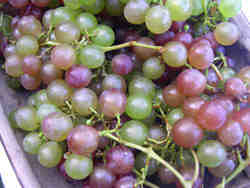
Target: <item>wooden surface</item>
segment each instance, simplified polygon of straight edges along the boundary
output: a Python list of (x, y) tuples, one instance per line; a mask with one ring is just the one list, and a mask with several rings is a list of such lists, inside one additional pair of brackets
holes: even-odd
[[(0, 102), (2, 106), (0, 104), (0, 139), (5, 149), (12, 166), (17, 176), (22, 188), (25, 188), (77, 188), (76, 186), (70, 185), (64, 181), (62, 177), (58, 174), (55, 168), (51, 169), (47, 169), (40, 166), (34, 156), (28, 155), (25, 154), (20, 146), (24, 135), (21, 131), (13, 131), (10, 127), (6, 117), (9, 113), (12, 110), (18, 106), (24, 104), (24, 100), (28, 95), (25, 93), (17, 93), (12, 90), (8, 88), (5, 82), (5, 76), (3, 72), (0, 72)], [(233, 21), (238, 24), (242, 34), (240, 42), (241, 44), (231, 48), (229, 48), (230, 55), (239, 63), (239, 68), (245, 65), (250, 63), (250, 55), (248, 55), (250, 50), (250, 25), (245, 16), (241, 14), (237, 16)], [(18, 188), (16, 187), (7, 187), (5, 188)]]

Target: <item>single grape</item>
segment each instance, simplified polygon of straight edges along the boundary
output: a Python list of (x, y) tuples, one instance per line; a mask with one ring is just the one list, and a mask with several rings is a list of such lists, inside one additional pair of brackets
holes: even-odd
[(237, 77), (238, 77), (244, 82), (248, 84), (250, 83), (250, 66), (245, 66), (244, 68), (240, 69), (239, 73), (238, 71)]
[(9, 3), (14, 7), (18, 9), (24, 8), (29, 4), (29, 0), (8, 0)]
[(184, 44), (187, 49), (188, 49), (190, 48), (193, 41), (193, 38), (191, 34), (187, 32), (181, 32), (177, 33), (173, 38), (172, 41), (180, 42)]
[(19, 128), (18, 127), (17, 123), (15, 119), (15, 116), (16, 110), (14, 110), (10, 112), (8, 116), (8, 119), (11, 127), (15, 129)]
[(166, 104), (173, 107), (177, 107), (181, 105), (182, 104), (183, 104), (185, 97), (185, 96), (178, 91), (176, 85), (172, 84), (167, 86), (163, 89), (163, 98)]
[(242, 128), (245, 133), (250, 133), (250, 108), (244, 108), (246, 109), (241, 109), (241, 110), (237, 112), (233, 112), (232, 116), (235, 121), (239, 122)]
[(88, 68), (92, 69), (100, 67), (104, 63), (105, 57), (104, 52), (97, 46), (93, 45), (89, 45), (81, 49), (79, 53), (80, 54), (80, 58), (81, 64), (87, 67)]
[(151, 99), (147, 96), (141, 94), (137, 94), (135, 95), (129, 96), (127, 100), (126, 112), (130, 118), (138, 120), (142, 120), (146, 118), (151, 115), (152, 109), (152, 99)]
[(184, 66), (187, 62), (187, 56), (188, 56), (186, 47), (180, 42), (170, 41), (172, 42), (168, 42), (164, 47), (164, 51), (162, 55), (164, 62), (171, 67), (179, 67)]
[(114, 30), (113, 32), (112, 28), (106, 25), (100, 25), (96, 27), (93, 31), (93, 37), (91, 37), (92, 40), (95, 45), (104, 46), (110, 46), (114, 43), (115, 37)]
[[(133, 47), (133, 51), (139, 59), (144, 61), (153, 56), (156, 54), (156, 51), (153, 49), (143, 47), (135, 46), (137, 47)], [(142, 37), (138, 39), (137, 42), (143, 44), (147, 45), (151, 45), (153, 46), (155, 45), (153, 40), (147, 37)]]
[(42, 140), (39, 135), (39, 133), (33, 132), (28, 134), (24, 137), (23, 142), (23, 147), (24, 151), (30, 154), (33, 154), (34, 155), (38, 153), (39, 149), (42, 144)]
[[(182, 167), (180, 170), (181, 175), (183, 176), (184, 180), (189, 181), (191, 181), (194, 175), (194, 168), (192, 167)], [(202, 188), (203, 184), (203, 181), (202, 177), (198, 176), (194, 183), (193, 182), (192, 188)], [(176, 188), (183, 188), (183, 187), (180, 181), (178, 180), (174, 183), (176, 184)]]
[(173, 126), (177, 121), (181, 120), (184, 116), (184, 115), (183, 111), (179, 108), (176, 108), (172, 110), (168, 113), (166, 118), (169, 124)]
[(102, 84), (102, 89), (103, 91), (112, 89), (116, 89), (121, 91), (125, 93), (127, 89), (126, 82), (122, 76), (114, 74), (110, 74), (108, 75), (103, 79)]
[(207, 81), (205, 76), (199, 71), (195, 69), (188, 69), (179, 74), (177, 78), (177, 88), (183, 95), (191, 97), (197, 96), (203, 93), (206, 87), (206, 85)]
[(39, 49), (39, 45), (37, 40), (34, 36), (30, 35), (25, 35), (21, 37), (17, 40), (16, 45), (17, 54), (24, 57), (25, 56), (31, 55), (35, 55), (38, 51)]
[(231, 68), (227, 67), (225, 67), (221, 69), (220, 72), (222, 76), (224, 81), (226, 81), (231, 78), (236, 76), (236, 72)]
[(146, 13), (149, 8), (149, 5), (146, 0), (130, 0), (126, 5), (124, 9), (124, 15), (128, 22), (134, 24), (141, 24), (145, 22), (145, 17)]
[[(115, 182), (114, 187), (115, 188), (134, 188), (134, 186), (136, 183), (136, 179), (132, 176), (126, 175), (128, 176), (124, 176), (120, 178)], [(137, 186), (136, 188), (138, 188)]]
[(53, 10), (51, 9), (50, 9), (46, 11), (43, 16), (42, 21), (43, 26), (47, 29), (49, 29), (52, 25)]
[(166, 6), (169, 10), (170, 11), (172, 20), (177, 21), (184, 21), (191, 17), (192, 11), (192, 4), (191, 0), (167, 0), (166, 5)]
[(185, 115), (186, 116), (195, 117), (197, 116), (199, 111), (201, 107), (205, 102), (205, 100), (203, 98), (199, 97), (189, 97), (191, 98), (187, 98), (184, 102), (182, 109)]
[(51, 104), (43, 104), (39, 105), (39, 106), (37, 110), (37, 115), (40, 123), (42, 123), (43, 120), (49, 115), (55, 112), (60, 112), (60, 111), (55, 105)]
[(236, 107), (230, 96), (226, 96), (222, 95), (223, 96), (219, 96), (214, 99), (214, 101), (218, 103), (226, 110), (227, 114), (231, 114), (235, 109)]
[(98, 23), (96, 18), (93, 14), (87, 12), (79, 14), (77, 18), (76, 19), (76, 23), (79, 28), (80, 28), (81, 33), (85, 33), (86, 32), (90, 33), (91, 32), (96, 28)]
[(61, 43), (67, 43), (69, 44), (80, 39), (80, 29), (72, 22), (68, 22), (70, 21), (66, 22), (65, 22), (59, 25), (55, 28), (55, 32), (56, 40), (57, 41)]
[(80, 8), (81, 8), (81, 7), (83, 3), (79, 0), (65, 0), (63, 1), (65, 6), (71, 9), (76, 10)]
[(90, 108), (91, 108), (96, 111), (98, 103), (98, 99), (96, 95), (91, 89), (86, 88), (82, 88), (77, 90), (73, 93), (73, 94), (71, 98), (72, 104), (72, 109), (78, 113), (83, 116), (87, 116), (93, 113)]
[(51, 53), (51, 63), (52, 63), (58, 68), (63, 70), (67, 70), (68, 69), (75, 63), (76, 59), (76, 53), (74, 49), (70, 45), (66, 44), (62, 44), (55, 47), (54, 47)]
[(97, 150), (98, 145), (99, 141), (99, 134), (97, 130), (95, 128), (84, 125), (80, 125), (71, 130), (67, 138), (67, 142), (69, 150), (75, 154), (82, 155), (87, 155)]
[(140, 121), (143, 123), (147, 126), (149, 127), (154, 124), (154, 123), (156, 119), (156, 115), (157, 115), (154, 109), (152, 109), (152, 111), (150, 115), (146, 118)]
[(38, 89), (41, 83), (41, 81), (40, 76), (37, 76), (35, 77), (28, 74), (23, 74), (20, 78), (20, 82), (23, 87), (28, 90), (34, 90)]
[(161, 125), (154, 125), (149, 128), (148, 138), (158, 141), (164, 141), (162, 140), (166, 139), (167, 134), (165, 129), (162, 127), (159, 126)]
[(105, 6), (107, 13), (111, 16), (121, 16), (123, 14), (123, 10), (124, 6), (120, 0), (108, 0), (105, 2)]
[(35, 104), (36, 107), (38, 108), (40, 105), (45, 104), (49, 104), (50, 102), (48, 98), (47, 93), (45, 89), (41, 89), (43, 90), (40, 90), (34, 94)]
[(32, 55), (28, 55), (30, 56), (26, 56), (23, 60), (22, 64), (22, 68), (23, 72), (32, 76), (36, 76), (39, 75), (42, 64), (41, 60), (36, 56)]
[(219, 10), (224, 17), (229, 18), (236, 16), (238, 12), (240, 12), (242, 5), (242, 1), (240, 0), (241, 1), (233, 0), (221, 0), (219, 4)]
[(230, 96), (237, 98), (241, 98), (247, 91), (247, 89), (244, 83), (241, 79), (237, 78), (231, 78), (227, 80), (225, 84), (225, 88), (224, 89), (225, 95)]
[(58, 79), (62, 79), (63, 75), (63, 70), (59, 69), (53, 64), (51, 62), (47, 62), (42, 65), (40, 75), (42, 80), (44, 84), (48, 85), (49, 84), (53, 81)]
[(224, 161), (218, 166), (214, 168), (208, 168), (209, 172), (216, 177), (219, 177), (220, 178), (229, 176), (234, 170), (236, 168), (236, 164), (235, 164), (234, 160), (228, 158)]
[(220, 142), (213, 140), (208, 140), (201, 143), (198, 148), (197, 155), (200, 162), (204, 166), (212, 168), (217, 167), (226, 159), (227, 153), (226, 149)]
[(66, 82), (62, 80), (56, 80), (52, 82), (48, 85), (47, 91), (47, 95), (50, 102), (51, 100), (51, 103), (58, 105), (56, 106), (61, 106), (65, 104), (65, 101), (69, 99), (71, 97), (72, 93), (72, 89), (68, 86)]
[(164, 6), (158, 5), (156, 6), (151, 7), (153, 8), (148, 9), (145, 16), (145, 20), (146, 26), (148, 30), (155, 34), (161, 34), (167, 31), (171, 26), (172, 22), (169, 10)]
[(171, 31), (167, 31), (164, 33), (155, 35), (154, 38), (154, 40), (157, 46), (158, 45), (164, 46), (165, 44), (173, 39), (175, 35), (175, 33)]
[(41, 165), (47, 168), (51, 168), (57, 166), (59, 163), (63, 155), (62, 149), (60, 145), (56, 142), (50, 141), (40, 146), (38, 153), (38, 160)]
[(8, 44), (5, 48), (3, 53), (5, 58), (7, 58), (8, 57), (16, 54), (16, 46), (12, 44)]
[(161, 166), (160, 166), (158, 170), (158, 176), (161, 182), (161, 183), (168, 184), (174, 183), (176, 181), (176, 177), (168, 168)]
[(143, 145), (146, 140), (146, 139), (148, 135), (148, 129), (142, 122), (133, 120), (129, 120), (131, 121), (126, 122), (122, 127), (119, 132), (119, 134), (121, 138), (122, 139), (135, 144), (139, 145)]
[(106, 152), (106, 167), (112, 171), (115, 175), (124, 175), (130, 173), (134, 167), (135, 159), (133, 152), (128, 148), (122, 145), (118, 145), (113, 147)]
[[(135, 166), (136, 170), (141, 171), (142, 168), (145, 168), (145, 166), (147, 162), (147, 155), (141, 152), (142, 153), (137, 154), (136, 157), (135, 162)], [(156, 173), (158, 169), (158, 164), (156, 160), (154, 159), (150, 159), (148, 163), (148, 168), (147, 175), (150, 176)]]
[(78, 12), (67, 7), (60, 7), (55, 9), (54, 8), (51, 23), (54, 26), (56, 26), (64, 22), (69, 21), (74, 21), (76, 17), (77, 13)]
[(33, 4), (38, 7), (45, 7), (49, 5), (51, 1), (52, 0), (31, 0), (32, 4)]
[(19, 77), (23, 74), (22, 67), (22, 63), (23, 59), (16, 55), (12, 55), (8, 57), (7, 57), (5, 61), (5, 72), (9, 75), (13, 77)]
[(203, 137), (203, 131), (195, 121), (193, 118), (184, 118), (176, 122), (173, 128), (172, 133), (174, 142), (178, 145), (185, 148), (191, 148), (199, 144)]
[(142, 69), (144, 76), (149, 79), (154, 79), (152, 80), (158, 79), (162, 76), (165, 71), (165, 65), (161, 63), (160, 59), (156, 57), (151, 57), (153, 58), (150, 58), (144, 62)]
[(110, 89), (112, 90), (105, 90), (101, 95), (99, 99), (99, 103), (101, 112), (106, 116), (112, 118), (116, 117), (118, 114), (121, 115), (125, 112), (126, 102), (126, 95), (122, 92), (118, 90), (114, 89)]
[(32, 35), (38, 38), (41, 35), (42, 31), (42, 26), (40, 21), (38, 20), (33, 16), (23, 16), (18, 22), (18, 23), (17, 27), (21, 34), (24, 35)]
[(230, 22), (223, 22), (218, 25), (217, 25), (215, 30), (214, 31), (214, 35), (217, 42), (222, 45), (226, 46), (230, 46), (234, 44), (238, 41), (240, 37), (240, 33), (239, 30), (236, 25)]
[(13, 37), (17, 40), (22, 37), (22, 35), (20, 31), (19, 31), (17, 27), (13, 29), (12, 33)]
[(131, 57), (125, 54), (121, 54), (114, 56), (112, 60), (112, 71), (116, 74), (122, 75), (126, 75), (132, 71), (134, 65), (133, 64)]

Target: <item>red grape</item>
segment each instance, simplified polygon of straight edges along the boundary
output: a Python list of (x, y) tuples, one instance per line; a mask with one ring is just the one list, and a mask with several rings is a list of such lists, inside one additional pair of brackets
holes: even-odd
[(116, 74), (122, 75), (126, 75), (132, 71), (133, 67), (133, 63), (130, 57), (130, 56), (124, 54), (120, 54), (115, 56), (114, 56), (112, 60), (112, 71)]
[(172, 85), (174, 84), (166, 86), (163, 90), (163, 97), (166, 104), (172, 106), (172, 107), (176, 107), (182, 104), (183, 103), (185, 98), (183, 94), (180, 93), (177, 89), (176, 85)]

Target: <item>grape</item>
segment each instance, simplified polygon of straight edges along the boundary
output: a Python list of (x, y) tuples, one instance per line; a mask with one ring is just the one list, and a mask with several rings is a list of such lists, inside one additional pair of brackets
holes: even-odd
[(18, 9), (24, 8), (25, 7), (29, 4), (29, 0), (8, 0), (9, 3), (14, 7)]
[(68, 84), (72, 87), (75, 88), (79, 88), (88, 86), (91, 81), (92, 77), (92, 72), (87, 68), (81, 65), (74, 65), (76, 66), (72, 66), (69, 70), (68, 69), (65, 75), (65, 79)]
[(172, 20), (177, 21), (184, 21), (188, 19), (191, 16), (192, 12), (192, 4), (191, 0), (167, 0), (166, 5), (166, 6), (169, 10), (170, 11)]
[(91, 37), (92, 40), (94, 44), (101, 46), (110, 46), (114, 43), (115, 37), (114, 30), (113, 32), (112, 28), (106, 25), (100, 25), (96, 27), (93, 31), (93, 37)]
[(7, 58), (8, 57), (16, 54), (16, 49), (15, 45), (11, 44), (8, 44), (5, 48), (3, 53), (5, 58)]
[(80, 8), (81, 8), (81, 7), (83, 3), (79, 0), (65, 0), (63, 1), (65, 6), (71, 9), (76, 10)]
[(50, 102), (47, 95), (47, 91), (44, 89), (42, 90), (41, 90), (35, 93), (34, 97), (35, 101), (35, 106), (38, 107), (43, 104), (49, 104)]
[(126, 5), (124, 9), (124, 15), (128, 22), (134, 24), (141, 24), (145, 22), (145, 17), (146, 13), (149, 8), (147, 1), (143, 0), (130, 0)]
[(38, 160), (41, 165), (47, 168), (51, 168), (57, 166), (59, 163), (63, 155), (61, 146), (56, 142), (50, 141), (40, 146), (38, 153)]
[(151, 115), (152, 109), (152, 100), (148, 97), (144, 95), (140, 94), (136, 94), (138, 95), (133, 95), (128, 97), (127, 101), (126, 112), (130, 118), (138, 120), (142, 120), (146, 118)]
[(232, 100), (231, 97), (225, 96), (219, 96), (215, 98), (214, 101), (218, 103), (226, 110), (227, 114), (228, 114), (232, 113), (235, 109), (235, 105)]
[(71, 130), (67, 138), (67, 142), (69, 150), (74, 153), (80, 155), (87, 155), (93, 152), (97, 149), (99, 141), (99, 136), (98, 132), (95, 128), (84, 125), (80, 125), (75, 128)]
[[(181, 175), (183, 176), (184, 180), (189, 181), (191, 181), (194, 175), (194, 168), (192, 167), (183, 167), (180, 171)], [(192, 186), (192, 188), (202, 188), (203, 184), (204, 186), (202, 178), (199, 175), (198, 177), (195, 181)], [(176, 184), (176, 188), (183, 188), (183, 187), (179, 180), (178, 180), (174, 183)]]
[(226, 149), (220, 142), (213, 140), (209, 140), (203, 142), (199, 145), (197, 155), (200, 162), (204, 166), (212, 168), (217, 167), (226, 159), (227, 154)]
[(157, 89), (156, 92), (154, 100), (156, 103), (157, 104), (162, 104), (166, 103), (164, 102), (162, 89)]
[(37, 76), (39, 74), (41, 67), (42, 63), (40, 59), (37, 57), (33, 55), (28, 55), (30, 56), (26, 56), (23, 60), (22, 64), (22, 68), (23, 72), (32, 76)]
[(10, 124), (12, 128), (17, 129), (18, 127), (17, 123), (15, 119), (15, 116), (16, 110), (14, 110), (10, 112), (8, 116), (8, 119)]
[(30, 154), (34, 154), (33, 155), (38, 153), (39, 149), (42, 144), (42, 141), (38, 133), (34, 132), (28, 134), (24, 137), (23, 142), (23, 147), (24, 151)]
[(238, 74), (237, 75), (242, 81), (248, 84), (250, 83), (250, 66), (247, 66), (241, 69), (240, 70)]
[(10, 55), (12, 56), (7, 57), (5, 61), (5, 70), (7, 74), (13, 77), (19, 77), (23, 74), (22, 67), (22, 58), (18, 57), (20, 56), (14, 55)]
[(18, 29), (19, 28), (14, 28), (12, 34), (15, 39), (18, 39), (22, 37), (22, 35)]
[(49, 62), (42, 64), (40, 75), (42, 80), (44, 84), (48, 85), (49, 84), (53, 81), (57, 79), (62, 79), (63, 75), (63, 71), (62, 70), (57, 68), (55, 65), (50, 62)]
[[(135, 164), (135, 168), (140, 172), (143, 167), (144, 169), (147, 161), (147, 155), (141, 152), (142, 153), (140, 153), (136, 155)], [(154, 159), (150, 159), (148, 164), (148, 168), (147, 175), (150, 176), (157, 172), (158, 168), (158, 165), (156, 160)]]
[(193, 118), (184, 118), (175, 123), (175, 124), (172, 131), (173, 137), (174, 142), (178, 145), (185, 148), (191, 148), (197, 145), (202, 140), (203, 136), (203, 131), (195, 121)]
[(93, 14), (99, 14), (104, 9), (105, 5), (105, 1), (103, 0), (96, 0), (92, 1), (93, 3), (88, 2), (90, 3), (87, 4), (87, 1), (84, 1), (84, 4), (83, 9), (85, 9), (87, 13), (88, 12), (89, 12)]
[(208, 32), (204, 35), (204, 39), (208, 40), (212, 48), (215, 50), (219, 44), (218, 44), (216, 40), (213, 32)]
[(69, 44), (80, 39), (80, 29), (72, 22), (68, 22), (70, 21), (66, 22), (65, 22), (59, 25), (55, 28), (55, 32), (56, 40), (61, 43), (67, 43)]
[(226, 81), (224, 91), (225, 89), (225, 95), (230, 96), (236, 97), (240, 98), (241, 97), (245, 94), (247, 90), (245, 84), (244, 86), (244, 82), (241, 79), (237, 78), (231, 78)]
[(161, 182), (161, 183), (168, 184), (174, 183), (176, 181), (176, 177), (175, 176), (168, 168), (161, 166), (160, 166), (158, 170), (158, 176)]
[(136, 183), (136, 179), (132, 176), (124, 176), (122, 177), (115, 182), (114, 187), (115, 188), (135, 188), (134, 186)]
[(123, 77), (122, 77), (119, 75), (113, 74), (109, 74), (111, 75), (107, 75), (103, 80), (102, 85), (102, 89), (105, 90), (116, 89), (121, 91), (125, 93), (127, 89), (126, 82)]
[(105, 3), (106, 10), (109, 15), (114, 16), (121, 16), (123, 14), (123, 10), (124, 6), (120, 0), (107, 0)]
[(202, 128), (212, 131), (214, 130), (218, 130), (219, 128), (223, 126), (226, 120), (227, 112), (223, 106), (217, 101), (209, 101), (202, 105), (198, 113), (200, 115), (196, 116), (196, 118), (197, 121)]
[(209, 67), (213, 62), (214, 58), (214, 54), (212, 49), (210, 45), (207, 45), (203, 43), (199, 42), (191, 46), (190, 50), (189, 48), (188, 57), (189, 63), (195, 68), (202, 70), (203, 70)]
[(158, 79), (162, 76), (165, 71), (165, 66), (162, 64), (161, 63), (160, 59), (155, 57), (152, 57), (145, 61), (142, 68), (144, 76), (149, 79), (154, 79), (152, 80)]
[(36, 38), (30, 35), (25, 35), (21, 37), (17, 40), (16, 46), (17, 54), (21, 56), (35, 55), (38, 51), (39, 50), (39, 46), (38, 42)]
[(174, 32), (175, 33), (182, 32), (184, 29), (184, 27), (186, 23), (185, 21), (173, 21), (172, 25), (171, 26), (170, 31)]
[(240, 37), (240, 33), (239, 30), (235, 24), (228, 22), (223, 22), (216, 26), (216, 29), (214, 31), (214, 35), (217, 42), (222, 45), (226, 46), (230, 46), (237, 42), (238, 41)]
[(157, 45), (161, 45), (161, 46), (165, 45), (165, 44), (173, 39), (175, 35), (175, 33), (171, 31), (167, 31), (167, 32), (161, 34), (155, 35), (154, 40), (156, 44)]
[(110, 89), (112, 90), (107, 90), (102, 93), (99, 99), (99, 103), (101, 112), (106, 116), (112, 118), (116, 117), (118, 114), (121, 115), (125, 112), (126, 102), (126, 95), (122, 92), (118, 90), (114, 89)]
[(77, 11), (71, 9), (67, 7), (61, 7), (57, 8), (53, 10), (52, 21), (52, 25), (55, 26), (56, 26), (64, 22), (69, 21), (74, 21), (76, 17)]
[(87, 67), (88, 68), (92, 69), (100, 67), (104, 63), (105, 57), (104, 53), (98, 46), (92, 45), (90, 47), (90, 45), (81, 49), (79, 53), (80, 53), (80, 58), (81, 64)]
[(83, 33), (88, 32), (88, 33), (93, 31), (97, 26), (98, 23), (96, 18), (93, 14), (85, 12), (86, 13), (81, 13), (76, 19), (76, 23), (77, 25), (80, 29), (81, 33)]
[(52, 0), (31, 0), (32, 4), (33, 4), (38, 7), (44, 7), (48, 6), (51, 1)]
[(186, 62), (187, 64), (187, 50), (183, 43), (173, 41), (171, 42), (169, 42), (165, 45), (163, 54), (162, 55), (164, 62), (171, 67), (180, 67), (185, 65)]
[(39, 76), (37, 77), (32, 76), (28, 74), (23, 74), (20, 78), (20, 82), (23, 87), (28, 90), (34, 90), (38, 89), (41, 83), (41, 80)]
[(42, 104), (38, 107), (37, 111), (37, 115), (39, 119), (39, 121), (41, 124), (43, 120), (49, 115), (55, 112), (60, 112), (60, 111), (55, 105), (51, 104)]
[(166, 118), (168, 123), (171, 125), (174, 125), (177, 121), (181, 120), (184, 116), (184, 115), (183, 111), (179, 108), (176, 108), (172, 110), (168, 113)]
[(67, 159), (65, 163), (65, 169), (68, 176), (74, 179), (79, 180), (83, 179), (90, 175), (92, 173), (93, 169), (93, 161), (87, 157), (74, 154), (71, 154)]
[(115, 182), (116, 177), (115, 176), (111, 171), (104, 167), (100, 166), (96, 166), (94, 169), (94, 170), (90, 177), (90, 185), (91, 187), (100, 188), (108, 188), (112, 187)]
[(198, 16), (204, 12), (204, 8), (203, 7), (207, 8), (208, 2), (208, 0), (202, 1), (204, 0), (192, 0), (192, 16)]
[(83, 116), (87, 116), (91, 114), (93, 112), (89, 109), (91, 108), (95, 110), (97, 109), (98, 101), (98, 99), (96, 95), (91, 89), (86, 88), (83, 88), (76, 90), (73, 95), (71, 99), (72, 103), (72, 107), (74, 111), (78, 112), (79, 114)]
[[(135, 46), (137, 47), (133, 47), (133, 51), (139, 59), (143, 60), (147, 60), (149, 58), (155, 55), (156, 51), (153, 49), (142, 47), (141, 47)], [(147, 37), (142, 37), (138, 39), (137, 42), (143, 44), (150, 45), (154, 46), (155, 45), (153, 40)]]
[(119, 55), (114, 56), (112, 60), (112, 71), (116, 74), (122, 75), (126, 75), (132, 71), (134, 65), (133, 64), (131, 57), (127, 55), (123, 54), (119, 54)]
[(76, 60), (76, 55), (75, 51), (70, 45), (66, 44), (62, 44), (55, 47), (54, 47), (51, 53), (51, 63), (53, 63), (57, 68), (65, 70), (69, 69), (75, 62)]
[(234, 77), (235, 77), (236, 73), (235, 72), (232, 68), (226, 67), (225, 67), (221, 69), (220, 72), (222, 76), (224, 81), (226, 81), (231, 78)]
[(173, 38), (172, 41), (180, 42), (184, 44), (187, 49), (188, 49), (190, 48), (193, 41), (193, 38), (191, 34), (186, 32), (181, 32), (177, 33)]
[(142, 122), (133, 120), (129, 120), (131, 121), (126, 122), (122, 127), (119, 132), (119, 134), (121, 138), (122, 139), (135, 144), (139, 145), (143, 145), (146, 140), (146, 139), (148, 135), (148, 129)]
[(161, 127), (159, 126), (161, 125), (154, 125), (150, 127), (149, 130), (148, 137), (157, 141), (163, 141), (166, 137), (167, 135), (166, 130)]
[(33, 16), (23, 16), (18, 22), (18, 23), (17, 27), (21, 34), (24, 35), (32, 35), (38, 38), (41, 35), (42, 31), (42, 26), (39, 20), (38, 20)]
[(130, 149), (126, 147), (121, 145), (116, 145), (118, 146), (113, 147), (109, 150), (106, 153), (106, 164), (107, 168), (111, 170), (115, 175), (123, 175), (127, 174), (131, 172), (134, 166), (135, 158), (133, 153)]
[(66, 100), (70, 98), (72, 94), (72, 89), (64, 82), (66, 81), (60, 80), (56, 80), (52, 82), (48, 85), (47, 91), (47, 95), (49, 100), (50, 101), (55, 104), (59, 106), (60, 106), (64, 105)]
[(43, 26), (47, 29), (49, 29), (52, 25), (53, 11), (52, 9), (48, 10), (44, 13), (42, 20)]
[(59, 142), (65, 140), (73, 127), (73, 123), (71, 119), (66, 115), (60, 112), (52, 112), (54, 113), (49, 113), (44, 119), (42, 122), (42, 131), (45, 136), (51, 140)]
[(148, 126), (150, 126), (154, 123), (156, 119), (156, 115), (157, 115), (154, 109), (152, 109), (152, 111), (150, 115), (146, 118), (140, 121), (143, 123)]
[(200, 97), (190, 97), (185, 100), (182, 108), (185, 115), (186, 116), (195, 117), (197, 116), (199, 111), (201, 107), (205, 102), (205, 100)]
[[(104, 136), (100, 136), (98, 145), (98, 149), (104, 149), (109, 145), (110, 141), (110, 139), (108, 139), (108, 138)], [(105, 128), (103, 123), (96, 123), (98, 124), (94, 124), (96, 125), (94, 126), (97, 131), (99, 131), (99, 132), (104, 130)]]
[(204, 92), (204, 89), (205, 91), (207, 81), (205, 76), (202, 73), (195, 69), (188, 69), (179, 74), (177, 78), (177, 88), (183, 95), (191, 97), (197, 96)]
[(238, 122), (239, 122), (242, 127), (242, 128), (244, 131), (245, 132), (249, 134), (250, 132), (250, 108), (247, 108), (243, 109), (239, 110), (241, 111), (235, 112), (233, 114), (233, 120), (237, 121)]
[(222, 14), (224, 17), (229, 18), (236, 16), (237, 14), (241, 9), (242, 5), (242, 1), (240, 0), (241, 1), (233, 0), (221, 0), (219, 4), (219, 10)]
[(185, 98), (184, 95), (181, 94), (177, 89), (176, 85), (171, 84), (171, 85), (166, 86), (163, 90), (163, 98), (166, 104), (173, 107), (176, 107), (182, 104), (183, 104)]
[(146, 26), (148, 30), (155, 34), (160, 34), (166, 32), (170, 27), (172, 23), (172, 22), (168, 8), (167, 8), (163, 6), (158, 5), (153, 7), (148, 10), (147, 11), (145, 16), (145, 20)]
[(221, 163), (218, 167), (212, 168), (208, 168), (209, 172), (216, 177), (219, 177), (220, 178), (229, 176), (234, 170), (236, 166), (235, 162), (231, 159), (227, 158), (226, 160)]
[(220, 140), (224, 145), (229, 146), (233, 146), (238, 145), (241, 141), (244, 135), (241, 125), (240, 126), (239, 122), (231, 120), (228, 120), (222, 128), (218, 130), (218, 136)]

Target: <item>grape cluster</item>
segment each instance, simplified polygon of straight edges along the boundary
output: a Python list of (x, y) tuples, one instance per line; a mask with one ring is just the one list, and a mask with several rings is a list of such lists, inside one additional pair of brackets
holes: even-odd
[[(7, 75), (14, 78), (27, 90), (36, 90), (28, 99), (27, 104), (14, 110), (8, 117), (12, 127), (28, 132), (23, 141), (23, 151), (36, 156), (40, 164), (48, 168), (57, 167), (68, 182), (84, 182), (83, 188), (121, 188), (146, 187), (159, 188), (155, 184), (149, 181), (151, 176), (157, 176), (162, 184), (175, 183), (178, 188), (202, 187), (204, 177), (201, 168), (208, 168), (209, 173), (220, 178), (230, 176), (225, 180), (227, 184), (236, 174), (231, 177), (232, 172), (238, 172), (248, 165), (250, 158), (247, 148), (250, 131), (250, 108), (241, 108), (250, 101), (249, 93), (250, 67), (243, 68), (237, 74), (235, 70), (236, 63), (227, 56), (225, 46), (235, 45), (241, 36), (237, 25), (226, 20), (237, 14), (241, 7), (241, 1), (168, 0), (164, 1), (129, 0), (64, 0), (64, 6), (46, 10), (41, 19), (31, 15), (12, 18), (12, 34), (8, 38), (8, 44), (3, 51), (5, 59), (4, 68)], [(15, 8), (22, 8), (30, 4), (28, 0), (18, 1), (8, 0)], [(31, 0), (36, 7), (48, 7), (51, 1)], [(235, 152), (240, 156), (240, 166), (237, 167)], [(216, 188), (221, 188), (221, 184)]]

